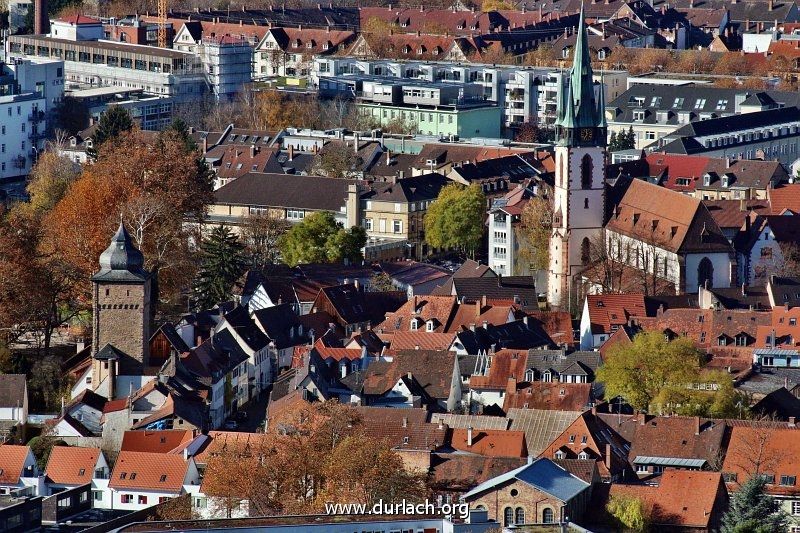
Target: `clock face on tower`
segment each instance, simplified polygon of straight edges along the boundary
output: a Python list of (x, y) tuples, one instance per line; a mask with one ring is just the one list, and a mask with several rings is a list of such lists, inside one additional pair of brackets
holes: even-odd
[(593, 140), (594, 134), (594, 129), (592, 128), (584, 128), (580, 129), (580, 139), (585, 142)]

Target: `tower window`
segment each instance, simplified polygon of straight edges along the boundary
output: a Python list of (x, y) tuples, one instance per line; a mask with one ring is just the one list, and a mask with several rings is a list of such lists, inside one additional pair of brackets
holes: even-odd
[(589, 208), (589, 200), (590, 199), (586, 198), (584, 200), (584, 208), (587, 209)]
[(110, 292), (110, 291), (107, 287), (105, 290), (105, 296), (109, 296)]
[(593, 165), (591, 156), (587, 154), (582, 157), (581, 163), (581, 185), (582, 189), (590, 189), (592, 185), (592, 179)]

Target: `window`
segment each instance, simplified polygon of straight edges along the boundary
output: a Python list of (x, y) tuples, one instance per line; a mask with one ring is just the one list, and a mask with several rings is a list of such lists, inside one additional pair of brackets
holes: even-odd
[(162, 483), (166, 482), (167, 476), (166, 474), (162, 474), (159, 481)]
[(656, 138), (656, 132), (654, 131), (645, 131), (645, 139), (650, 140), (655, 140)]
[(637, 473), (648, 473), (648, 467), (647, 465), (639, 464), (637, 466), (636, 464), (636, 469)]
[(590, 189), (592, 185), (592, 179), (593, 165), (591, 156), (587, 154), (582, 157), (581, 163), (581, 185), (582, 189)]
[(413, 318), (410, 322), (410, 330), (413, 331), (417, 331), (418, 329), (418, 320), (415, 318)]
[(796, 476), (782, 475), (781, 476), (780, 481), (780, 485), (785, 486), (795, 486), (796, 484)]
[(85, 474), (85, 470), (84, 468), (80, 468), (79, 471), (79, 476), (84, 476)]
[(554, 513), (552, 509), (548, 507), (543, 509), (542, 516), (542, 522), (546, 524), (549, 524), (554, 523)]
[(428, 320), (426, 323), (426, 331), (429, 332), (433, 332), (435, 328), (435, 325), (433, 320)]
[(726, 109), (728, 104), (728, 100), (726, 99), (722, 99), (717, 102), (716, 110), (724, 110)]
[(402, 231), (402, 221), (400, 220), (393, 220), (393, 232), (396, 233), (401, 233)]
[(684, 102), (684, 98), (680, 97), (682, 98), (676, 98), (673, 103), (673, 108), (678, 108), (682, 107)]
[(525, 523), (525, 513), (524, 508), (518, 506), (515, 510), (515, 524), (519, 525)]
[(92, 490), (92, 496), (95, 501), (101, 501), (103, 498), (103, 491), (101, 490)]
[(800, 501), (796, 500), (791, 502), (792, 515), (799, 516), (800, 516)]
[(364, 228), (368, 231), (372, 231), (373, 227), (373, 220), (370, 218), (366, 218), (368, 219), (364, 219)]
[(694, 109), (700, 109), (704, 108), (706, 103), (706, 99), (697, 99), (695, 103)]
[(133, 499), (133, 496), (130, 494), (121, 494), (121, 503), (131, 503)]
[(506, 507), (504, 510), (504, 519), (503, 521), (505, 527), (510, 526), (514, 524), (514, 510), (510, 507)]
[(633, 114), (634, 121), (643, 121), (645, 116), (645, 112), (643, 111), (634, 111)]
[(143, 495), (139, 495), (138, 498), (138, 504), (147, 504), (147, 496)]

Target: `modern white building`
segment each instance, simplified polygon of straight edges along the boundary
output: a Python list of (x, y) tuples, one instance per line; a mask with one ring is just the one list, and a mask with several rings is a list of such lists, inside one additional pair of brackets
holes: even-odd
[(64, 66), (62, 61), (52, 60), (41, 60), (37, 58), (31, 60), (14, 60), (2, 66), (0, 76), (0, 179), (21, 177), (27, 175), (38, 154), (44, 147), (44, 137), (48, 121), (56, 104), (60, 102), (63, 94)]

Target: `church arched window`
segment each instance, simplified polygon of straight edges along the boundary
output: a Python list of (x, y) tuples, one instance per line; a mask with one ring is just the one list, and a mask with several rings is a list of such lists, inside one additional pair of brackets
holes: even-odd
[(581, 185), (582, 189), (590, 189), (592, 186), (592, 180), (593, 164), (591, 156), (587, 154), (582, 157), (581, 163)]
[(584, 237), (581, 243), (581, 261), (583, 265), (588, 265), (590, 261), (590, 250), (591, 246), (588, 237)]

